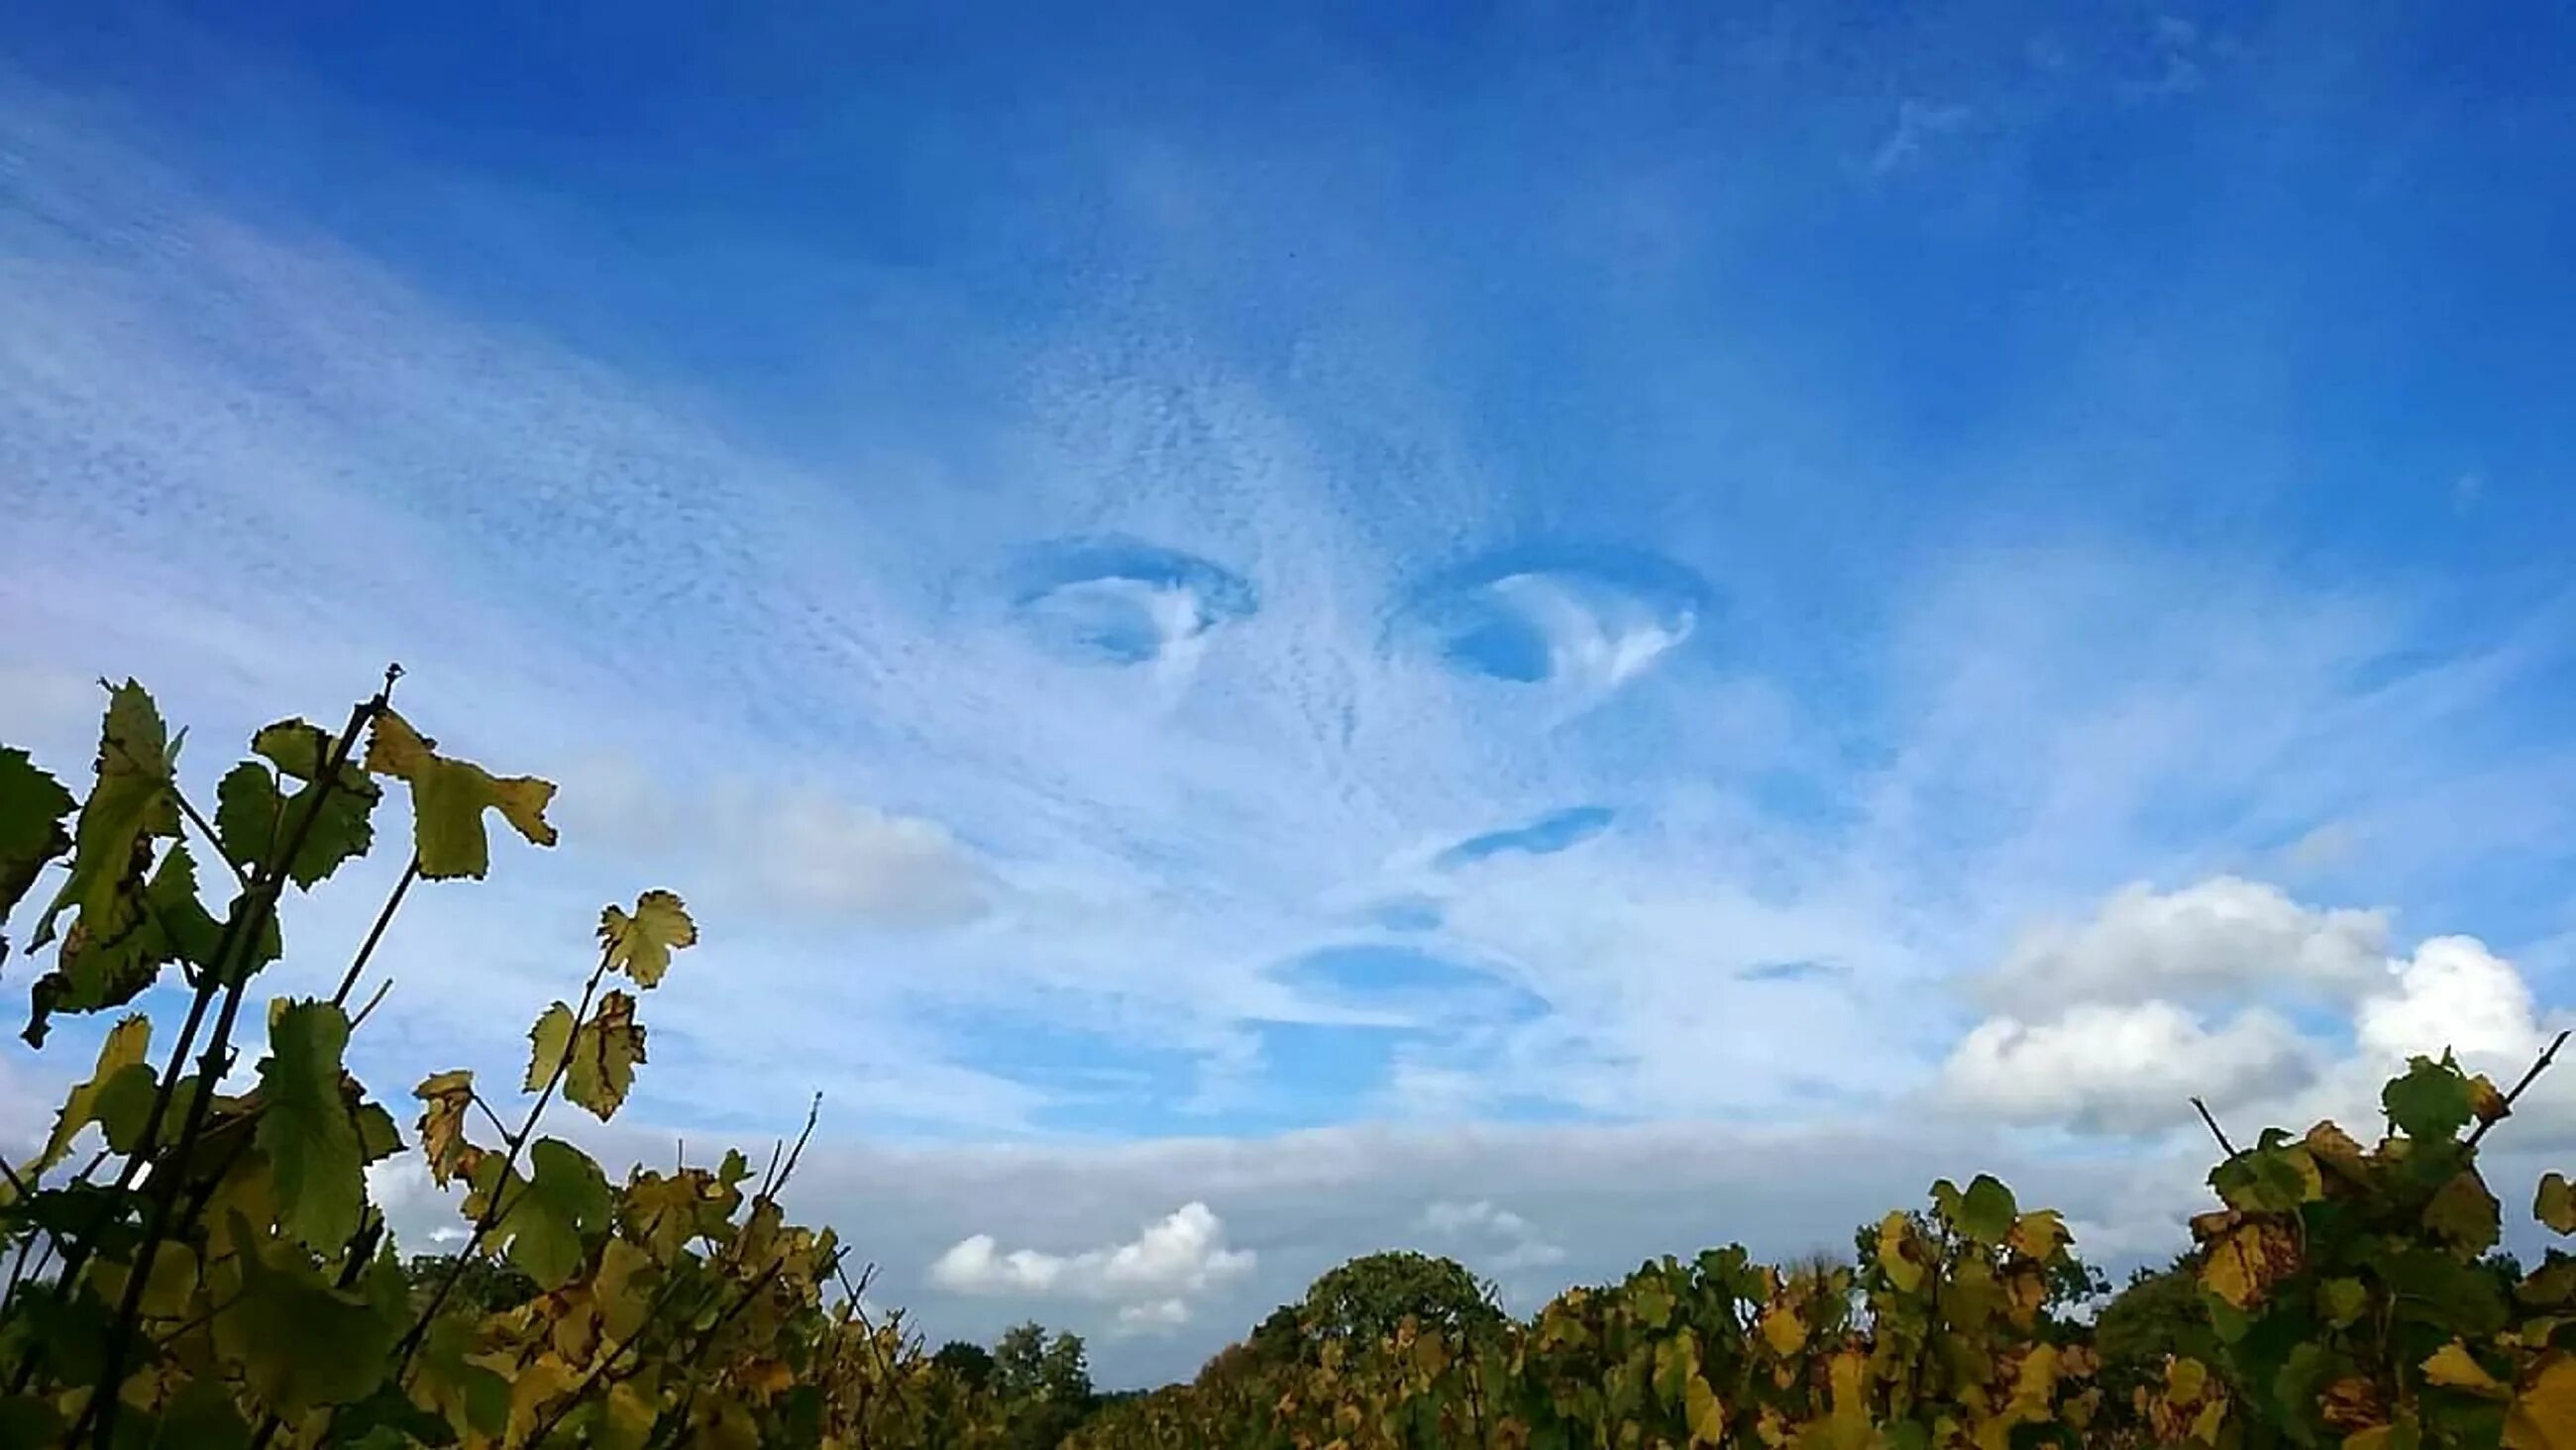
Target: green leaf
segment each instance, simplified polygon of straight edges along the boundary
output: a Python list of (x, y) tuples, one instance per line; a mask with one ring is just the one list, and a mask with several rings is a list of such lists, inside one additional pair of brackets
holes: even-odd
[(246, 872), (257, 872), (277, 846), (283, 803), (274, 772), (254, 761), (242, 761), (226, 774), (218, 784), (214, 823), (219, 846), (227, 858)]
[(2208, 1180), (2228, 1207), (2247, 1212), (2287, 1212), (2323, 1196), (2322, 1174), (2312, 1154), (2303, 1146), (2266, 1146), (2237, 1154), (2213, 1169)]
[(555, 1288), (571, 1277), (584, 1260), (583, 1235), (608, 1223), (612, 1207), (611, 1191), (599, 1166), (581, 1151), (559, 1140), (546, 1137), (532, 1144), (528, 1153), (533, 1175), (510, 1199), (501, 1226), (509, 1236), (508, 1257), (543, 1288)]
[(96, 1099), (97, 1117), (111, 1150), (123, 1155), (134, 1151), (139, 1144), (153, 1103), (158, 1095), (160, 1079), (157, 1071), (146, 1061), (122, 1066), (101, 1088)]
[(603, 910), (598, 932), (610, 968), (624, 972), (642, 988), (657, 986), (667, 970), (672, 952), (695, 944), (698, 930), (678, 896), (666, 890), (650, 890), (640, 896), (632, 916), (613, 904)]
[(249, 1450), (252, 1433), (222, 1380), (209, 1377), (189, 1380), (162, 1412), (153, 1445), (154, 1450)]
[(411, 786), (416, 850), (423, 879), (482, 878), (488, 870), (489, 848), (483, 817), (487, 811), (496, 811), (531, 844), (552, 846), (558, 833), (543, 817), (556, 786), (532, 777), (496, 777), (477, 765), (436, 755), (435, 741), (421, 736), (390, 709), (377, 717), (366, 756), (367, 771), (403, 780)]
[(525, 1090), (533, 1092), (542, 1090), (558, 1071), (565, 1068), (577, 1022), (571, 1006), (558, 999), (534, 1023), (529, 1034), (532, 1046), (530, 1062), (524, 1081)]
[(178, 811), (167, 790), (171, 755), (165, 727), (148, 695), (132, 680), (112, 691), (103, 723), (94, 786), (79, 815), (70, 876), (40, 920), (30, 946), (50, 942), (58, 916), (68, 908), (100, 918), (89, 925), (92, 938), (110, 939), (140, 920), (139, 889), (149, 854), (142, 843), (178, 834)]
[(362, 1102), (355, 1109), (353, 1118), (363, 1163), (371, 1164), (401, 1151), (404, 1146), (393, 1116), (381, 1105), (371, 1102)]
[(509, 1382), (495, 1371), (468, 1360), (483, 1351), (482, 1336), (475, 1323), (462, 1314), (448, 1314), (433, 1322), (421, 1345), (417, 1386), (459, 1432), (497, 1437), (507, 1424), (510, 1397)]
[(259, 1066), (265, 1104), (255, 1131), (255, 1144), (269, 1160), (278, 1196), (280, 1227), (316, 1250), (333, 1252), (357, 1230), (364, 1204), (364, 1185), (359, 1137), (342, 1084), (342, 1057), (351, 1031), (345, 1014), (330, 1002), (289, 1003), (276, 1013), (270, 1029), (270, 1054)]
[(152, 925), (145, 880), (153, 859), (152, 841), (178, 835), (179, 814), (167, 784), (176, 749), (147, 693), (131, 680), (112, 690), (102, 727), (95, 782), (75, 824), (70, 872), (29, 938), (31, 948), (51, 942), (64, 911), (75, 913), (53, 969), (31, 986), (31, 1017), (24, 1034), (31, 1045), (42, 1047), (53, 1011), (92, 1011), (126, 1002), (148, 985), (168, 956), (168, 948)]
[(237, 1212), (233, 1215), (235, 1241), (245, 1246), (238, 1259), (242, 1286), (239, 1298), (213, 1321), (219, 1344), (226, 1356), (241, 1364), (253, 1389), (269, 1407), (291, 1418), (317, 1406), (350, 1403), (366, 1398), (383, 1380), (400, 1327), (364, 1296), (334, 1289), (298, 1248), (264, 1243)]
[[(34, 765), (27, 751), (0, 747), (0, 925), (23, 898), (45, 866), (71, 848), (72, 841), (63, 821), (76, 804), (69, 792), (50, 775)], [(8, 943), (0, 936), (0, 959), (5, 959)]]
[(167, 850), (146, 891), (149, 918), (146, 929), (159, 938), (160, 945), (152, 954), (162, 959), (176, 958), (201, 968), (213, 966), (223, 930), (199, 901), (195, 862), (184, 842), (174, 842)]
[(2455, 1065), (2418, 1056), (2411, 1059), (2407, 1072), (2387, 1083), (2382, 1096), (2384, 1110), (2393, 1127), (2410, 1139), (2449, 1141), (2474, 1116), (2469, 1082)]
[(1979, 1174), (1971, 1183), (1962, 1197), (1955, 1225), (1959, 1231), (1980, 1245), (1991, 1246), (2002, 1243), (2017, 1220), (2017, 1205), (2009, 1188), (1991, 1175)]
[(146, 1062), (152, 1026), (144, 1015), (134, 1014), (122, 1018), (103, 1038), (92, 1077), (72, 1088), (43, 1150), (22, 1171), (21, 1177), (34, 1178), (62, 1162), (82, 1128), (100, 1118), (102, 1098), (115, 1078), (127, 1067), (139, 1066), (151, 1070)]
[(345, 762), (327, 793), (320, 782), (331, 753), (332, 737), (320, 727), (298, 719), (264, 727), (252, 740), (252, 751), (271, 762), (284, 775), (302, 783), (296, 793), (284, 801), (275, 818), (277, 845), (294, 837), (308, 812), (320, 809), (293, 859), (284, 864), (285, 874), (300, 887), (308, 890), (347, 860), (364, 854), (372, 842), (371, 813), (382, 791), (355, 762)]
[(606, 1122), (615, 1112), (630, 1091), (636, 1067), (645, 1061), (645, 1029), (634, 1020), (635, 999), (621, 990), (604, 994), (595, 1013), (574, 1033), (564, 1087), (565, 1096)]
[(2368, 1294), (2365, 1286), (2357, 1279), (2345, 1277), (2325, 1280), (2318, 1288), (2318, 1313), (2329, 1323), (2340, 1328), (2355, 1323), (2368, 1308)]
[(21, 1446), (56, 1445), (68, 1427), (58, 1411), (44, 1399), (32, 1394), (17, 1394), (0, 1397), (0, 1445)]

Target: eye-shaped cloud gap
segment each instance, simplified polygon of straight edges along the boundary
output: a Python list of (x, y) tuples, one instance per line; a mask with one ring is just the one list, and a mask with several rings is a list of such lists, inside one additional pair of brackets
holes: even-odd
[(1687, 639), (1711, 608), (1710, 588), (1694, 570), (1660, 555), (1629, 549), (1531, 544), (1488, 554), (1424, 580), (1406, 595), (1392, 614), (1388, 634), (1393, 646), (1423, 652), (1462, 674), (1514, 684), (1549, 684), (1596, 697), (1634, 679)]
[(1323, 947), (1292, 959), (1270, 972), (1273, 980), (1323, 1009), (1359, 1017), (1364, 1025), (1425, 1029), (1464, 1024), (1526, 1022), (1545, 1015), (1549, 1006), (1543, 998), (1489, 970), (1408, 946), (1376, 943), (1350, 943)]
[(1251, 617), (1259, 608), (1259, 592), (1249, 580), (1202, 556), (1122, 536), (1052, 541), (1029, 548), (1007, 571), (1002, 586), (1010, 617), (1034, 644), (1071, 662), (1118, 666), (1148, 664), (1174, 656), (1218, 627)]
[(1436, 870), (1451, 871), (1509, 851), (1546, 856), (1567, 850), (1601, 835), (1614, 822), (1615, 812), (1606, 806), (1586, 805), (1549, 812), (1521, 825), (1478, 834), (1441, 851), (1432, 863)]

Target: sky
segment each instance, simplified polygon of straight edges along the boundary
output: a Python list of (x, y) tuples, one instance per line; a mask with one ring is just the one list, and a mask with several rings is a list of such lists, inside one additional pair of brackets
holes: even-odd
[[(2413, 1051), (2515, 1074), (2576, 1005), (2573, 507), (2574, 16), (2548, 5), (1800, 5), (938, 6), (762, 5), (0, 7), (0, 739), (77, 778), (94, 750), (99, 677), (142, 679), (192, 735), (182, 779), (203, 793), (260, 723), (340, 717), (398, 659), (403, 710), (455, 754), (559, 781), (556, 849), (499, 844), (491, 880), (415, 892), (375, 961), (396, 984), (351, 1051), (383, 1092), (452, 1065), (514, 1078), (531, 1018), (581, 977), (598, 905), (675, 888), (704, 933), (643, 1007), (651, 1060), (612, 1128), (566, 1128), (612, 1158), (764, 1146), (824, 1104), (790, 1207), (841, 1228), (925, 1335), (986, 1337), (1027, 1316), (1083, 1333), (1105, 1384), (1175, 1378), (1343, 1257), (1391, 1245), (1454, 1254), (1522, 1309), (1666, 1251), (1829, 1248), (1933, 1180), (1996, 1167), (2115, 1268), (2173, 1253), (2211, 1155), (2192, 1093), (2234, 1128), (2375, 1119), (2375, 1083)], [(281, 994), (333, 982), (399, 865), (379, 857), (289, 910)], [(0, 1138), (39, 1138), (105, 1019), (0, 1055)], [(2500, 1134), (2504, 1182), (2576, 1142), (2576, 1076), (2553, 1077)], [(452, 1212), (402, 1163), (382, 1172), (414, 1243)]]

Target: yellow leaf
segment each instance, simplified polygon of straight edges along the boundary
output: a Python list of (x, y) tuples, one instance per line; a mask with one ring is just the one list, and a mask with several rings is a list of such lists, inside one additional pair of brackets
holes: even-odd
[(560, 1069), (566, 1065), (576, 1024), (572, 1007), (558, 999), (544, 1012), (532, 1027), (529, 1035), (532, 1045), (530, 1063), (524, 1083), (525, 1091), (541, 1091)]
[(2071, 1240), (2071, 1235), (2064, 1225), (2061, 1215), (2056, 1210), (2037, 1210), (2020, 1214), (2007, 1241), (2014, 1252), (2036, 1259), (2048, 1259)]
[(543, 1419), (552, 1402), (575, 1388), (579, 1380), (568, 1366), (552, 1356), (542, 1355), (520, 1370), (512, 1381), (507, 1439), (512, 1443), (522, 1443)]
[(694, 945), (698, 931), (679, 897), (665, 889), (643, 892), (632, 915), (613, 904), (603, 910), (598, 932), (610, 968), (624, 972), (641, 987), (652, 988), (667, 972), (671, 952)]
[(1693, 1445), (1719, 1446), (1725, 1442), (1726, 1416), (1723, 1406), (1703, 1375), (1694, 1373), (1688, 1381), (1685, 1392), (1685, 1414)]
[(472, 1072), (458, 1070), (433, 1075), (416, 1086), (415, 1096), (426, 1104), (417, 1124), (426, 1163), (435, 1183), (444, 1188), (463, 1168), (471, 1147), (464, 1134), (465, 1115), (473, 1100)]
[(389, 710), (377, 717), (364, 762), (368, 772), (404, 780), (411, 788), (416, 852), (422, 879), (483, 878), (488, 868), (489, 848), (482, 817), (487, 810), (495, 810), (532, 845), (553, 846), (558, 835), (543, 815), (556, 789), (552, 783), (530, 777), (497, 778), (478, 765), (436, 755), (434, 741), (420, 735), (398, 714)]
[(1807, 1327), (1794, 1311), (1785, 1306), (1775, 1306), (1762, 1313), (1759, 1332), (1775, 1354), (1784, 1357), (1794, 1353), (1805, 1343), (1808, 1333)]
[(1925, 1266), (1910, 1255), (1914, 1236), (1906, 1214), (1892, 1211), (1883, 1219), (1878, 1232), (1878, 1262), (1892, 1284), (1901, 1292), (1912, 1292), (1922, 1285)]
[(2563, 1235), (2576, 1232), (2576, 1189), (2572, 1189), (2568, 1180), (2556, 1171), (2546, 1173), (2539, 1185), (2534, 1206), (2535, 1217), (2555, 1232)]
[(2481, 1123), (2490, 1124), (2510, 1114), (2510, 1106), (2491, 1080), (2481, 1073), (2470, 1077), (2468, 1087), (2472, 1112)]
[(2297, 1268), (2299, 1257), (2297, 1240), (2284, 1226), (2268, 1220), (2248, 1218), (2237, 1221), (2210, 1245), (2199, 1276), (2201, 1285), (2234, 1307), (2244, 1309), (2259, 1301), (2271, 1284)]
[(2561, 1355), (2548, 1361), (2531, 1381), (2516, 1392), (2505, 1422), (2502, 1443), (2506, 1450), (2576, 1450), (2576, 1360)]
[(101, 1095), (108, 1082), (127, 1066), (145, 1062), (151, 1031), (149, 1019), (138, 1013), (123, 1017), (103, 1038), (92, 1077), (71, 1089), (43, 1151), (20, 1172), (20, 1177), (30, 1180), (60, 1163), (83, 1128), (98, 1118)]
[(2506, 1398), (2510, 1391), (2472, 1357), (2463, 1343), (2456, 1339), (2423, 1361), (2421, 1367), (2429, 1383), (2494, 1398)]

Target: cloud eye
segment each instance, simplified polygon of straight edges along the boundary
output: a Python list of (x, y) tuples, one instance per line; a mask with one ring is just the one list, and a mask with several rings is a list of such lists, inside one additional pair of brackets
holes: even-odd
[(1424, 652), (1462, 674), (1517, 684), (1554, 684), (1596, 693), (1609, 691), (1641, 674), (1691, 635), (1708, 608), (1707, 587), (1695, 573), (1668, 558), (1635, 551), (1520, 549), (1489, 555), (1426, 582), (1396, 611), (1391, 632), (1399, 644)]
[(1038, 647), (1073, 662), (1116, 666), (1149, 664), (1179, 653), (1223, 625), (1251, 617), (1259, 608), (1258, 592), (1247, 579), (1201, 556), (1133, 539), (1113, 538), (1053, 541), (1031, 549), (1013, 566), (1003, 585), (1011, 620)]

